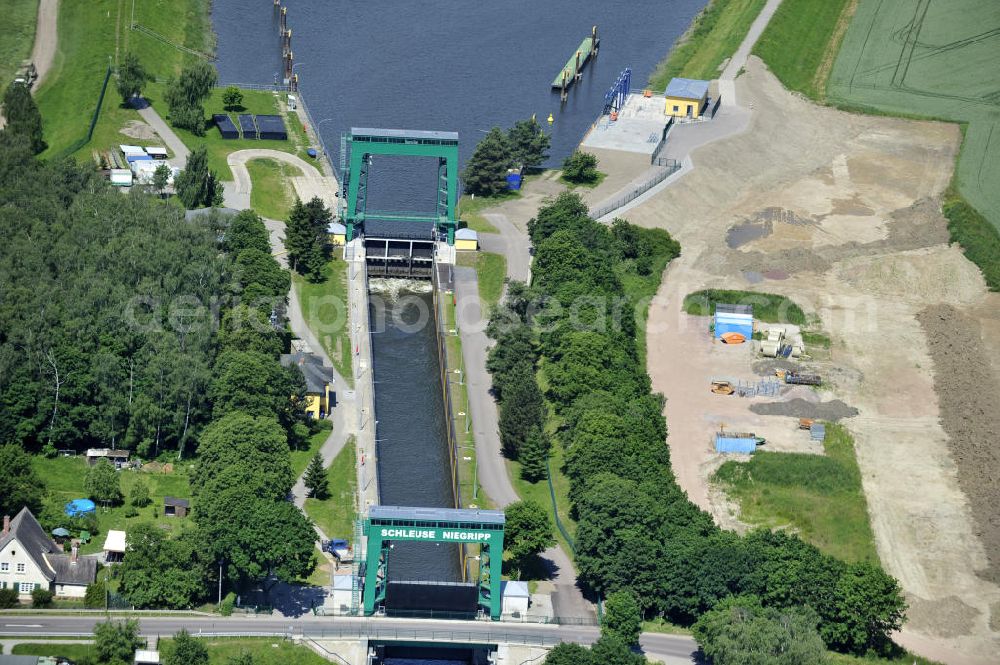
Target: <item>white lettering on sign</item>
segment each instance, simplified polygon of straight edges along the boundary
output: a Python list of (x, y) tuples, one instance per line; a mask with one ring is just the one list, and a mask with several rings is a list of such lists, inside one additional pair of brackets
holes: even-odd
[(460, 541), (465, 542), (469, 541), (480, 542), (490, 541), (492, 533), (482, 532), (450, 531), (442, 531), (439, 536), (437, 530), (408, 529), (398, 528), (382, 528), (380, 534), (382, 538), (391, 539), (408, 539), (427, 540)]

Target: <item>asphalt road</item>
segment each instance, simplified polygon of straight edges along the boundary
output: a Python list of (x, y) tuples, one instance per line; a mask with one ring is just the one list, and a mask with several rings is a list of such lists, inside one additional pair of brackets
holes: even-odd
[[(170, 636), (183, 628), (196, 635), (258, 636), (263, 635), (300, 636), (315, 639), (368, 639), (436, 641), (441, 642), (509, 643), (539, 645), (552, 645), (562, 641), (590, 644), (598, 637), (598, 628), (590, 626), (570, 626), (382, 618), (374, 619), (319, 617), (308, 617), (292, 620), (269, 617), (205, 617), (179, 616), (155, 616), (140, 618), (140, 626), (144, 636)], [(0, 615), (0, 637), (31, 637), (90, 636), (95, 624), (106, 619), (98, 614), (82, 616), (46, 616), (31, 614)], [(646, 633), (641, 638), (642, 649), (652, 657), (674, 664), (694, 662), (695, 642), (688, 636)]]

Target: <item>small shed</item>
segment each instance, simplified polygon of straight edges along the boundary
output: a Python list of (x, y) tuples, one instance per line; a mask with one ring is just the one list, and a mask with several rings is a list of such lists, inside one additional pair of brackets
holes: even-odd
[(345, 613), (349, 612), (352, 602), (352, 597), (353, 593), (352, 586), (352, 575), (333, 575), (332, 598), (334, 609), (339, 613)]
[(213, 122), (217, 127), (223, 139), (239, 139), (239, 131), (228, 114), (213, 114)]
[(330, 241), (334, 246), (343, 246), (346, 242), (346, 228), (342, 223), (331, 221), (328, 225), (327, 230)]
[(168, 496), (164, 496), (164, 515), (168, 517), (185, 517), (189, 509), (189, 500)]
[(672, 78), (668, 85), (665, 94), (665, 113), (669, 116), (690, 118), (695, 119), (700, 117), (707, 104), (709, 81), (683, 78)]
[(754, 433), (742, 433), (718, 432), (715, 438), (715, 449), (717, 453), (737, 453), (748, 454), (756, 451), (757, 443), (758, 439)]
[(109, 178), (111, 185), (122, 187), (130, 187), (133, 183), (133, 175), (131, 170), (127, 169), (110, 169)]
[(287, 140), (287, 133), (283, 119), (280, 115), (258, 115), (255, 117), (260, 139), (277, 140)]
[(119, 147), (122, 153), (126, 157), (143, 156), (147, 155), (146, 149), (141, 146), (137, 146), (124, 144), (120, 144)]
[(455, 233), (455, 250), (468, 250), (473, 251), (478, 250), (478, 234), (475, 230), (468, 228), (460, 228)]
[(168, 153), (165, 147), (147, 147), (145, 152), (155, 160), (164, 160), (168, 159)]
[(126, 547), (126, 532), (119, 530), (109, 530), (103, 548), (106, 562), (117, 562), (122, 560)]
[(714, 316), (714, 335), (716, 339), (721, 339), (727, 343), (740, 343), (751, 339), (753, 331), (753, 306), (745, 305), (717, 304)]
[(250, 114), (238, 114), (238, 120), (241, 132), (244, 139), (258, 139), (258, 132), (257, 127), (254, 122), (254, 117)]
[(136, 665), (160, 665), (161, 663), (159, 651), (155, 650), (137, 650), (135, 654), (134, 663)]
[(91, 448), (86, 451), (87, 462), (89, 466), (94, 466), (102, 458), (106, 459), (119, 469), (123, 467), (128, 462), (130, 455), (128, 450), (98, 448)]
[(530, 595), (527, 582), (523, 581), (504, 581), (501, 583), (502, 601), (502, 614), (507, 615), (524, 616), (528, 610)]

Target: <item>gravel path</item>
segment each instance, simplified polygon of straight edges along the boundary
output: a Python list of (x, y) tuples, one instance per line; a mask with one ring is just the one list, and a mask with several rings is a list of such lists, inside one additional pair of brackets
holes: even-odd
[[(57, 23), (58, 13), (58, 0), (40, 0), (39, 5), (35, 36), (31, 59), (35, 65), (38, 77), (33, 86), (35, 91), (42, 85), (53, 64), (58, 45)], [(0, 111), (0, 130), (5, 126), (5, 118)], [(6, 88), (7, 82), (3, 82)]]

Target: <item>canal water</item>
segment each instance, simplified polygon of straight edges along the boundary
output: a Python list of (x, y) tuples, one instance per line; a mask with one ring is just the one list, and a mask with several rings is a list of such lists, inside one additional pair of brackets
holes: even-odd
[[(381, 504), (390, 505), (455, 508), (433, 311), (430, 282), (417, 282), (397, 292), (400, 280), (372, 280), (370, 310), (378, 444), (378, 469)], [(390, 578), (394, 580), (462, 581), (458, 548), (447, 544), (395, 542), (389, 557)]]
[[(591, 0), (511, 0), (489, 3), (460, 0), (349, 2), (342, 0), (284, 0), (303, 95), (337, 167), (341, 133), (353, 126), (458, 131), (463, 164), (485, 131), (494, 126), (507, 127), (534, 114), (552, 137), (551, 164), (557, 164), (574, 149), (603, 108), (604, 94), (625, 67), (632, 67), (634, 87), (639, 88), (707, 0), (630, 0), (626, 3)], [(281, 68), (277, 21), (271, 1), (213, 0), (213, 20), (218, 39), (220, 81), (239, 83), (272, 83)], [(369, 209), (433, 210), (437, 165), (407, 158), (376, 158), (369, 180)], [(595, 23), (601, 38), (600, 54), (587, 68), (563, 105), (550, 84)], [(555, 118), (551, 127), (545, 122), (550, 112)]]

